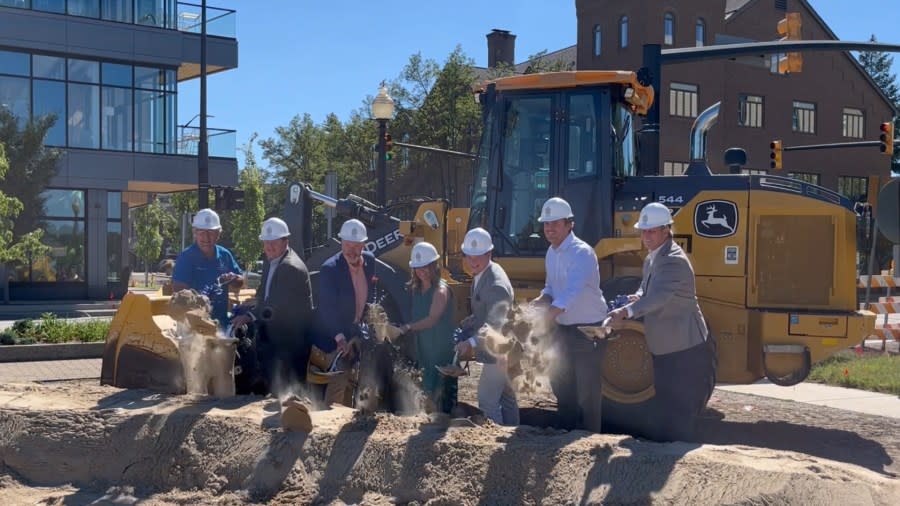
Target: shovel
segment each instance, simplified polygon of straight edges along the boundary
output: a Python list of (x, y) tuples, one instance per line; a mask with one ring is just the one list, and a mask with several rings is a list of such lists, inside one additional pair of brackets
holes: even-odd
[(439, 372), (443, 375), (451, 377), (459, 377), (468, 375), (468, 370), (463, 368), (458, 365), (458, 351), (455, 351), (453, 357), (452, 361), (450, 365), (440, 366), (435, 366)]
[(609, 317), (603, 320), (599, 326), (592, 325), (578, 326), (577, 328), (586, 335), (589, 339), (600, 340), (605, 339), (614, 340), (618, 337), (609, 337), (617, 330), (611, 327), (611, 318)]

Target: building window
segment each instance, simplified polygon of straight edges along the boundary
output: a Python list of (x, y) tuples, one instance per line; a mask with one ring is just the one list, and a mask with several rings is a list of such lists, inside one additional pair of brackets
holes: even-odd
[(120, 275), (122, 268), (122, 260), (121, 256), (122, 248), (122, 228), (121, 219), (122, 201), (120, 192), (112, 191), (107, 191), (107, 278), (108, 282), (116, 282), (120, 280)]
[(102, 19), (128, 23), (132, 23), (133, 21), (132, 9), (133, 5), (133, 0), (101, 0)]
[(12, 281), (43, 282), (68, 281), (83, 282), (85, 278), (85, 205), (84, 192), (80, 190), (70, 190), (48, 189), (41, 194), (44, 204), (42, 215), (39, 219), (39, 226), (44, 232), (42, 243), (50, 247), (49, 254), (29, 259), (14, 268)]
[(789, 177), (809, 183), (819, 185), (820, 178), (820, 174), (816, 173), (802, 172), (788, 172), (788, 177)]
[(705, 45), (705, 24), (704, 19), (698, 18), (695, 25), (695, 46), (700, 47)]
[(864, 138), (864, 115), (862, 110), (854, 108), (843, 108), (842, 123), (842, 131), (844, 137), (859, 138)]
[(594, 26), (593, 37), (594, 56), (600, 56), (602, 47), (601, 34), (601, 28), (599, 24)]
[(683, 175), (687, 169), (689, 164), (686, 162), (665, 161), (663, 164), (663, 175), (671, 176), (676, 175)]
[(95, 0), (67, 0), (67, 13), (70, 15), (97, 18), (99, 18), (100, 14), (99, 3)]
[(803, 102), (793, 101), (792, 130), (799, 133), (808, 133), (815, 134), (816, 112), (816, 108), (815, 104)]
[(760, 169), (742, 168), (740, 173), (747, 175), (766, 175), (768, 174), (768, 170), (764, 169)]
[(0, 51), (0, 104), (16, 116), (22, 127), (31, 118), (40, 118), (51, 115), (57, 119), (47, 133), (45, 144), (50, 146), (175, 154), (177, 150), (176, 127), (176, 111), (177, 83), (175, 70), (79, 59)]
[(674, 39), (675, 21), (673, 13), (666, 13), (664, 17), (664, 37), (663, 41), (664, 45), (674, 45)]
[(698, 88), (696, 85), (672, 82), (670, 86), (669, 105), (670, 116), (691, 117), (696, 117), (698, 113)]
[(619, 27), (619, 36), (620, 48), (626, 48), (628, 45), (628, 23), (629, 21), (627, 16), (622, 16), (620, 20)]
[(739, 119), (738, 124), (741, 126), (757, 128), (762, 128), (763, 124), (763, 120), (764, 102), (763, 97), (753, 95), (741, 94), (739, 97)]
[(868, 177), (850, 176), (838, 176), (838, 192), (849, 198), (852, 201), (861, 201), (868, 197)]

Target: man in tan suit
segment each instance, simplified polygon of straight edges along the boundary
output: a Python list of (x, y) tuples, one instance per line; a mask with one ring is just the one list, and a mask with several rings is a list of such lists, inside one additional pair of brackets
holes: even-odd
[(642, 241), (649, 252), (643, 264), (643, 279), (639, 290), (629, 297), (629, 304), (608, 314), (614, 323), (627, 318), (643, 318), (647, 345), (653, 357), (654, 383), (656, 394), (653, 402), (656, 421), (649, 424), (652, 439), (663, 441), (692, 439), (696, 417), (702, 411), (714, 385), (714, 352), (707, 326), (697, 301), (693, 268), (685, 253), (673, 240), (671, 228), (672, 218), (668, 208), (657, 202), (645, 206), (635, 227), (640, 229)]
[(462, 357), (474, 348), (476, 360), (483, 364), (478, 386), (478, 405), (488, 418), (498, 424), (512, 426), (519, 425), (519, 409), (516, 396), (507, 373), (507, 362), (505, 356), (494, 357), (485, 348), (484, 338), (479, 336), (479, 330), (486, 325), (499, 332), (505, 322), (514, 298), (513, 288), (507, 275), (500, 265), (492, 261), (493, 244), (490, 234), (482, 228), (474, 228), (467, 233), (461, 248), (473, 279), (470, 305), (473, 313), (462, 322), (464, 338), (455, 347)]

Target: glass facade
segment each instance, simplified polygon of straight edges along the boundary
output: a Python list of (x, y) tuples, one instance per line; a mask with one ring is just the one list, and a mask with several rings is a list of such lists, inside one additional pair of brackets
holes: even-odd
[(57, 119), (44, 141), (50, 146), (173, 154), (177, 153), (176, 122), (176, 70), (146, 67), (107, 62), (5, 51), (0, 51), (0, 105), (14, 114), (23, 126), (29, 118), (52, 115)]
[[(198, 33), (202, 31), (200, 5), (196, 3), (180, 2), (176, 0), (0, 0), (0, 6), (11, 7), (119, 22)], [(234, 38), (236, 33), (234, 10), (207, 6), (207, 31), (209, 35)]]
[(37, 255), (22, 262), (13, 269), (11, 281), (42, 282), (66, 281), (71, 282), (85, 282), (85, 252), (86, 246), (85, 223), (85, 193), (80, 190), (49, 189), (42, 193), (44, 204), (43, 211), (39, 226), (44, 232), (42, 243), (50, 248), (47, 255)]

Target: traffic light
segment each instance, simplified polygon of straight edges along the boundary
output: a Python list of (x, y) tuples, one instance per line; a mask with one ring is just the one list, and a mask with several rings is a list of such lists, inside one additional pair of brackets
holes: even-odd
[(244, 208), (244, 190), (228, 187), (220, 187), (214, 189), (214, 194), (215, 198), (214, 209), (218, 211), (236, 210)]
[(771, 159), (770, 164), (770, 168), (777, 170), (781, 170), (783, 168), (782, 161), (782, 157), (783, 145), (781, 140), (773, 140), (770, 144), (771, 152), (770, 157)]
[(385, 159), (389, 161), (393, 159), (392, 147), (393, 149), (393, 143), (391, 134), (386, 133), (384, 138), (385, 142)]
[(886, 122), (880, 124), (880, 152), (891, 157), (894, 152), (894, 126), (892, 122)]
[[(782, 41), (797, 41), (802, 40), (801, 28), (802, 24), (800, 13), (787, 13), (783, 19), (778, 22), (777, 27), (777, 31), (780, 36)], [(798, 52), (790, 52), (778, 57), (778, 74), (799, 73), (802, 69), (802, 55)]]

